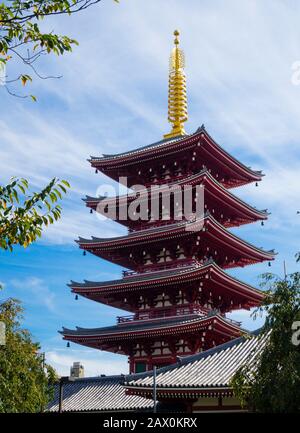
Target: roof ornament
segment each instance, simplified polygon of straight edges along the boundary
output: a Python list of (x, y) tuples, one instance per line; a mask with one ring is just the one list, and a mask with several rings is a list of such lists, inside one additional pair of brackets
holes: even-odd
[(168, 121), (173, 125), (170, 133), (164, 135), (165, 139), (186, 135), (184, 128), (184, 122), (188, 121), (186, 88), (186, 78), (184, 70), (185, 64), (185, 59), (184, 52), (179, 47), (179, 31), (175, 29), (174, 34), (175, 38), (174, 42), (175, 46), (171, 53), (169, 67), (169, 79), (168, 102)]

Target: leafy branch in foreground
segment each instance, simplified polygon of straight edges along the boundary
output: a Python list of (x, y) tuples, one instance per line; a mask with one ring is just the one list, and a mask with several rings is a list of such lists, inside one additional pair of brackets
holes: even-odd
[(300, 346), (295, 344), (292, 338), (296, 329), (294, 325), (298, 323), (300, 328), (300, 273), (296, 272), (281, 279), (272, 274), (263, 274), (262, 285), (268, 288), (263, 305), (254, 313), (264, 312), (268, 315), (261, 334), (269, 333), (266, 345), (256, 361), (254, 367), (246, 364), (236, 372), (231, 384), (235, 394), (243, 406), (247, 406), (252, 411), (277, 413), (300, 412)]
[(57, 376), (53, 368), (49, 365), (45, 363), (44, 358), (39, 352), (40, 348), (38, 344), (33, 341), (29, 331), (21, 327), (23, 309), (19, 301), (14, 299), (9, 299), (4, 302), (0, 303), (0, 321), (5, 323), (6, 332), (5, 345), (0, 346), (0, 413), (39, 412), (45, 410), (46, 406), (53, 395), (53, 384), (57, 380)]
[(53, 223), (61, 217), (61, 207), (57, 203), (67, 191), (70, 186), (67, 181), (53, 178), (49, 184), (39, 192), (28, 195), (28, 180), (22, 179), (12, 178), (9, 184), (0, 187), (0, 249), (7, 249), (12, 250), (13, 246), (17, 244), (26, 247), (41, 236), (43, 228)]
[[(43, 79), (50, 78), (57, 78), (59, 77), (42, 76), (37, 70), (35, 65), (37, 61), (41, 56), (53, 53), (57, 55), (62, 55), (66, 52), (71, 52), (73, 45), (79, 45), (76, 40), (65, 35), (59, 35), (52, 32), (43, 32), (40, 28), (40, 22), (47, 17), (67, 14), (71, 15), (82, 11), (95, 4), (99, 3), (102, 0), (16, 0), (0, 3), (0, 72), (5, 70), (5, 65), (13, 59), (30, 68), (31, 72), (36, 76)], [(4, 86), (9, 93), (15, 96), (26, 97), (31, 96), (34, 101), (35, 96), (29, 95), (22, 96), (16, 94), (11, 90), (10, 85), (18, 81), (24, 86), (32, 80), (32, 76), (25, 73), (20, 73), (17, 77), (8, 79), (1, 78), (5, 82)]]

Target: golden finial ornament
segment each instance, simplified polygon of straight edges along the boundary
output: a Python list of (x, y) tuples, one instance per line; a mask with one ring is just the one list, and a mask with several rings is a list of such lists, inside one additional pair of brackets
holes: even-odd
[(179, 31), (175, 29), (174, 34), (175, 38), (174, 42), (175, 46), (171, 52), (169, 68), (169, 77), (168, 100), (168, 121), (173, 125), (170, 133), (164, 135), (164, 138), (171, 138), (179, 136), (186, 135), (184, 128), (184, 122), (188, 121), (186, 88), (186, 79), (184, 70), (185, 62), (184, 52), (179, 47)]

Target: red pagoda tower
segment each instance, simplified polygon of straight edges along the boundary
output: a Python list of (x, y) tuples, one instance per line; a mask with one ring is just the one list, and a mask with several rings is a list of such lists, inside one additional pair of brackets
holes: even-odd
[[(119, 237), (83, 239), (77, 241), (81, 249), (126, 268), (121, 279), (111, 281), (78, 283), (72, 281), (69, 285), (73, 293), (104, 304), (124, 310), (132, 315), (117, 317), (117, 324), (113, 326), (88, 329), (78, 327), (74, 330), (64, 328), (61, 332), (66, 340), (90, 347), (128, 356), (131, 374), (176, 362), (178, 356), (190, 355), (235, 338), (245, 332), (238, 322), (226, 318), (226, 313), (240, 309), (249, 309), (263, 301), (263, 292), (227, 274), (224, 270), (274, 259), (274, 252), (260, 249), (231, 233), (228, 228), (267, 219), (267, 210), (257, 210), (231, 193), (231, 188), (262, 180), (262, 173), (245, 166), (218, 145), (202, 125), (194, 134), (186, 135), (183, 124), (187, 119), (186, 89), (183, 52), (179, 47), (178, 32), (175, 31), (175, 44), (170, 60), (169, 91), (169, 119), (173, 130), (159, 142), (120, 154), (90, 158), (91, 166), (117, 181), (125, 177), (130, 190), (137, 185), (145, 185), (144, 189), (117, 198), (85, 197), (86, 207), (105, 214), (108, 207), (115, 205), (116, 214), (115, 219), (128, 228), (128, 235)], [(203, 213), (178, 217), (174, 195), (169, 208), (163, 206), (163, 198), (172, 187), (190, 189), (193, 212), (197, 202), (199, 185), (203, 192)], [(153, 218), (152, 199), (154, 194), (158, 197), (159, 207), (158, 218)], [(132, 218), (123, 218), (139, 197)], [(140, 218), (141, 207), (147, 212), (147, 218)]]

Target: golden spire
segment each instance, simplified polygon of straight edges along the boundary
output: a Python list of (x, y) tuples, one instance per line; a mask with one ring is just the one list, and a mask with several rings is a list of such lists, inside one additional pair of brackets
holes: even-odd
[(171, 138), (186, 134), (184, 127), (184, 122), (186, 122), (188, 118), (187, 109), (186, 84), (186, 79), (184, 71), (185, 64), (184, 51), (178, 48), (179, 42), (179, 31), (175, 29), (174, 34), (175, 38), (174, 42), (175, 46), (172, 51), (170, 56), (169, 77), (168, 104), (168, 121), (173, 125), (172, 130), (170, 133), (164, 135), (164, 138)]

